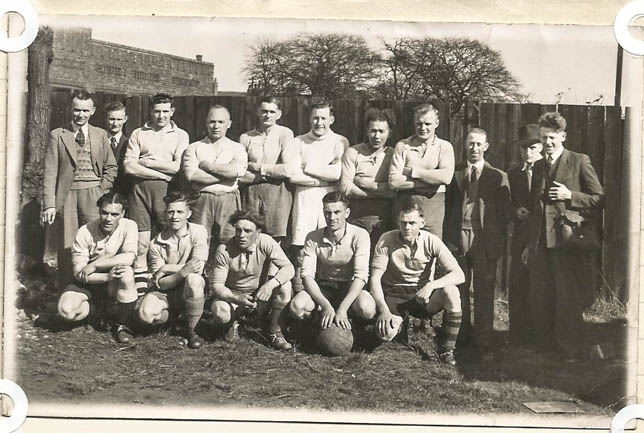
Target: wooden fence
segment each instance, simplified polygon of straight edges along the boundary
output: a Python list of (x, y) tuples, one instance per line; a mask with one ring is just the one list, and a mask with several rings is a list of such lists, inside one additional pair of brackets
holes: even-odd
[[(463, 161), (465, 154), (464, 142), (469, 128), (478, 127), (487, 130), (490, 146), (485, 158), (496, 167), (505, 170), (520, 161), (517, 143), (519, 126), (535, 122), (541, 114), (557, 109), (568, 121), (566, 148), (588, 154), (605, 188), (605, 209), (603, 223), (603, 244), (601, 260), (605, 278), (598, 274), (598, 281), (604, 286), (609, 286), (618, 294), (624, 286), (625, 249), (621, 245), (623, 216), (628, 210), (627, 195), (628, 181), (622, 177), (623, 158), (628, 157), (628, 149), (624, 149), (622, 112), (620, 107), (604, 106), (592, 106), (489, 103), (477, 104), (467, 103), (463, 115), (449, 118), (449, 106), (438, 104), (440, 122), (436, 132), (439, 137), (449, 140), (454, 146), (457, 162)], [(209, 105), (221, 104), (231, 111), (232, 125), (227, 136), (236, 141), (240, 135), (254, 127), (257, 117), (255, 112), (259, 97), (249, 96), (175, 96), (176, 111), (173, 118), (177, 125), (188, 132), (192, 142), (205, 136), (205, 120)], [(347, 137), (352, 145), (362, 142), (365, 138), (364, 116), (369, 107), (391, 108), (397, 120), (390, 139), (391, 144), (413, 133), (413, 102), (399, 101), (333, 100), (335, 120), (333, 130)], [(96, 126), (105, 127), (105, 104), (119, 99), (126, 105), (128, 118), (125, 128), (126, 135), (143, 124), (148, 119), (151, 97), (98, 93), (95, 100), (97, 109), (91, 121)], [(282, 110), (280, 124), (290, 127), (296, 135), (309, 131), (309, 113), (312, 100), (306, 97), (281, 98)], [(71, 121), (71, 92), (67, 89), (56, 89), (51, 92), (51, 129)]]

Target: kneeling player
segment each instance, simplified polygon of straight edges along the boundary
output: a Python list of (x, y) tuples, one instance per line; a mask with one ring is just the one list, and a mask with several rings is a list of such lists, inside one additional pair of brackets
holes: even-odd
[[(464, 275), (454, 257), (442, 241), (435, 235), (422, 229), (425, 224), (422, 208), (413, 200), (404, 203), (398, 217), (399, 229), (390, 231), (382, 235), (375, 249), (371, 267), (371, 291), (377, 305), (379, 313), (376, 326), (376, 333), (381, 339), (391, 341), (402, 329), (401, 324), (409, 315), (424, 318), (443, 310), (443, 339), (440, 350), (440, 359), (453, 367), (456, 363), (453, 352), (458, 334), (462, 315), (459, 292), (456, 286), (464, 281)], [(434, 281), (433, 272), (436, 265), (443, 269), (443, 276)]]
[(148, 255), (149, 271), (152, 275), (152, 285), (156, 290), (149, 293), (144, 297), (139, 310), (139, 316), (146, 324), (159, 324), (167, 322), (170, 316), (183, 311), (187, 327), (188, 348), (199, 349), (205, 342), (194, 330), (203, 313), (205, 297), (205, 281), (202, 275), (203, 269), (208, 256), (208, 234), (205, 228), (198, 224), (188, 223), (191, 213), (189, 197), (179, 191), (172, 191), (164, 199), (166, 207), (167, 227), (155, 237), (151, 243)]
[(67, 286), (58, 301), (58, 314), (63, 318), (70, 321), (80, 321), (88, 317), (92, 311), (102, 304), (110, 317), (117, 325), (115, 336), (120, 343), (128, 343), (132, 337), (132, 333), (127, 324), (135, 307), (138, 296), (135, 286), (132, 265), (136, 256), (138, 239), (138, 232), (136, 222), (124, 218), (126, 198), (114, 192), (102, 195), (97, 202), (99, 209), (99, 218), (84, 225), (78, 230), (72, 248), (72, 260), (73, 274), (76, 282)]
[(363, 228), (350, 224), (346, 220), (350, 213), (348, 198), (338, 191), (332, 191), (323, 197), (323, 213), (327, 227), (308, 233), (303, 252), (303, 262), (301, 274), (305, 290), (298, 293), (291, 302), (290, 311), (296, 317), (302, 319), (309, 317), (314, 310), (321, 310), (320, 328), (327, 328), (333, 323), (345, 329), (352, 329), (348, 317), (350, 308), (359, 319), (369, 320), (376, 316), (376, 304), (368, 292), (363, 290), (368, 278), (370, 247), (369, 233)]
[(256, 309), (261, 314), (267, 310), (269, 301), (271, 309), (268, 336), (272, 347), (279, 350), (289, 350), (293, 346), (284, 338), (280, 325), (280, 319), (283, 311), (291, 299), (292, 291), (290, 280), (294, 277), (294, 268), (277, 242), (268, 235), (261, 233), (264, 225), (262, 216), (250, 210), (241, 210), (234, 213), (229, 220), (235, 230), (235, 236), (227, 242), (218, 246), (215, 257), (212, 283), (215, 299), (211, 306), (217, 324), (230, 326), (226, 339), (230, 341), (239, 339), (237, 318)]

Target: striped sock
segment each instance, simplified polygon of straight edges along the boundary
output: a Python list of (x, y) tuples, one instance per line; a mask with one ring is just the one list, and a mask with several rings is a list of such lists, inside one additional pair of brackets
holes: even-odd
[(194, 331), (197, 324), (202, 316), (204, 308), (205, 297), (201, 297), (199, 298), (190, 298), (185, 300), (185, 313), (187, 326), (189, 331)]
[(134, 271), (135, 286), (139, 295), (145, 294), (148, 290), (148, 285), (149, 277), (147, 269), (140, 269)]
[(450, 312), (444, 311), (443, 313), (442, 326), (444, 335), (443, 348), (447, 350), (454, 350), (455, 348), (460, 326), (461, 324), (462, 312)]

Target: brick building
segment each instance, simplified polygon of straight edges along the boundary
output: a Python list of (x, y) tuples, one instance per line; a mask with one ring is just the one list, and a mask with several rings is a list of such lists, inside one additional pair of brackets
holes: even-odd
[(214, 76), (214, 63), (204, 62), (201, 55), (197, 55), (195, 60), (191, 59), (114, 43), (92, 39), (92, 31), (88, 28), (54, 29), (53, 53), (54, 57), (50, 67), (50, 84), (54, 87), (78, 88), (84, 87), (90, 90), (135, 95), (164, 92), (174, 95), (214, 95), (217, 91), (217, 82)]

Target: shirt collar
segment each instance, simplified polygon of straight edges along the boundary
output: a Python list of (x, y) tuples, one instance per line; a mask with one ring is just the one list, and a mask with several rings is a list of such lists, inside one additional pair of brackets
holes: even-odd
[[(417, 245), (420, 238), (422, 234), (422, 230), (421, 230), (411, 244), (411, 246), (412, 248)], [(399, 229), (398, 232), (398, 236), (397, 238), (398, 240), (401, 244), (406, 246), (407, 244), (405, 240), (402, 236), (402, 234)]]
[(116, 141), (118, 145), (118, 141), (119, 142), (122, 135), (122, 131), (119, 131), (118, 133), (112, 136), (110, 136), (110, 142), (113, 137)]
[(480, 175), (483, 169), (485, 164), (485, 160), (483, 159), (477, 162), (478, 163), (473, 164), (468, 161), (467, 162), (467, 172), (470, 173), (471, 171), (471, 167), (474, 166), (476, 167), (477, 175), (481, 176)]
[(72, 122), (71, 126), (75, 136), (77, 134), (79, 129), (82, 129), (85, 136), (86, 138), (88, 135), (88, 123), (86, 123), (81, 127)]
[[(170, 239), (174, 236), (172, 235), (171, 235), (169, 230), (166, 227), (166, 229), (159, 233), (159, 234), (156, 239), (157, 242), (163, 245), (167, 245), (170, 244)], [(187, 230), (184, 236), (183, 236), (179, 239), (182, 239), (190, 235), (191, 231), (191, 225), (189, 222), (187, 225)]]
[(340, 239), (336, 242), (335, 243), (333, 242), (327, 237), (326, 232), (326, 228), (324, 229), (323, 236), (323, 240), (322, 238), (323, 243), (326, 243), (332, 245), (339, 245), (346, 237), (347, 233), (349, 230), (349, 223), (346, 223), (344, 232)]
[[(164, 131), (168, 133), (172, 132), (175, 132), (177, 128), (177, 126), (174, 121), (170, 120), (169, 125), (170, 127)], [(154, 130), (154, 128), (149, 124), (151, 123), (147, 122), (141, 127), (141, 129), (146, 130)]]
[(556, 162), (563, 152), (564, 148), (563, 145), (560, 149), (553, 154), (552, 155), (552, 161), (553, 163)]
[[(523, 166), (521, 170), (524, 171), (526, 171), (529, 163), (526, 161), (524, 161)], [(531, 168), (533, 168), (535, 163), (541, 159), (543, 158), (541, 157), (538, 158), (538, 159), (531, 163), (530, 164)]]

